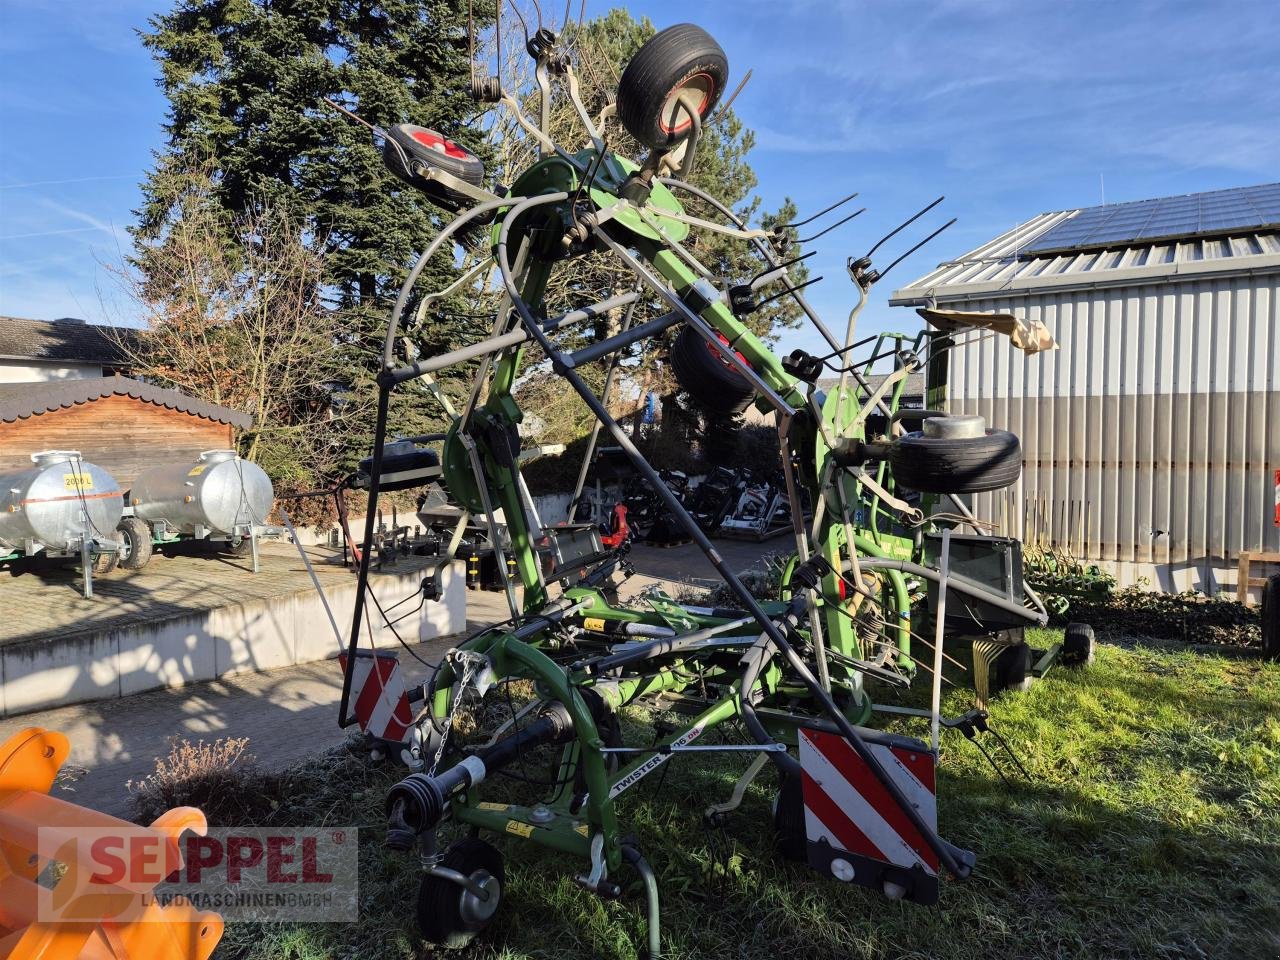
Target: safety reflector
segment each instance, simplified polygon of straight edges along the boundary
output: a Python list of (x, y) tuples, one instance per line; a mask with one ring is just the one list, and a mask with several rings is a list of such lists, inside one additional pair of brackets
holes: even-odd
[[(809, 866), (829, 875), (919, 903), (937, 902), (939, 861), (935, 853), (872, 769), (842, 735), (801, 728), (799, 732), (799, 753)], [(867, 742), (871, 752), (930, 829), (936, 831), (935, 755), (921, 744), (919, 750), (904, 739), (901, 744)]]
[[(356, 719), (362, 731), (374, 737), (391, 742), (405, 742), (414, 719), (397, 657), (394, 653), (358, 650), (352, 678), (352, 694)], [(340, 665), (346, 671), (347, 657), (345, 653), (339, 656)]]

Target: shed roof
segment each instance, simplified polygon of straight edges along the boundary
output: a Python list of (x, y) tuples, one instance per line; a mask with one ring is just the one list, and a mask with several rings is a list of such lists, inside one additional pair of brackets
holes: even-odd
[(126, 352), (121, 349), (119, 338), (130, 334), (127, 329), (91, 324), (73, 320), (46, 321), (0, 316), (0, 359), (119, 364), (127, 359)]
[(964, 300), (1066, 288), (1084, 288), (1199, 278), (1216, 274), (1274, 273), (1280, 271), (1280, 229), (1270, 227), (1255, 229), (1245, 228), (1187, 237), (1117, 242), (1111, 245), (1028, 252), (1039, 238), (1081, 214), (1098, 208), (1082, 208), (1040, 214), (952, 261), (943, 262), (934, 271), (894, 292), (888, 301), (893, 305), (918, 305), (930, 301)]
[(112, 396), (125, 396), (188, 414), (246, 429), (252, 425), (252, 419), (246, 414), (188, 396), (177, 391), (158, 387), (140, 381), (118, 376), (100, 378), (76, 378), (63, 380), (0, 385), (0, 422), (8, 423)]

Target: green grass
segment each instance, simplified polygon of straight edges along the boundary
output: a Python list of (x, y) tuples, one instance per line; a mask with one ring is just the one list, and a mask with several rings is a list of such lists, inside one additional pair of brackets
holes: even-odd
[[(970, 742), (953, 733), (946, 739), (939, 774), (939, 823), (943, 836), (978, 853), (978, 868), (966, 882), (946, 882), (935, 908), (896, 903), (779, 860), (772, 852), (769, 806), (777, 779), (770, 770), (760, 777), (725, 831), (726, 857), (700, 825), (703, 808), (727, 796), (744, 761), (676, 758), (658, 796), (656, 774), (625, 796), (620, 817), (658, 873), (662, 893), (664, 958), (776, 957), (837, 958), (1273, 958), (1280, 955), (1280, 665), (1179, 649), (1101, 645), (1094, 665), (1076, 673), (1056, 669), (1027, 693), (1005, 695), (990, 704), (992, 722), (1008, 739), (1031, 775), (1031, 782), (1005, 786)], [(416, 872), (410, 859), (381, 848), (383, 793), (402, 771), (342, 753), (296, 768), (275, 822), (361, 825), (361, 924), (231, 925), (217, 957), (386, 960), (430, 956), (415, 932)], [(484, 937), (456, 958), (635, 958), (644, 940), (643, 897), (634, 883), (620, 902), (603, 902), (572, 883), (582, 863), (499, 837), (509, 879), (502, 908)], [(944, 711), (956, 715), (972, 705), (971, 690), (950, 690)], [(1050, 643), (1058, 633), (1044, 630), (1032, 643)], [(642, 717), (633, 717), (630, 733), (643, 736)]]

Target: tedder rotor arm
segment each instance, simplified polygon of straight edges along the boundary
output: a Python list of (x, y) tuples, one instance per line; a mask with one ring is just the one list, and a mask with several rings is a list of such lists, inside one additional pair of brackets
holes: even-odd
[[(524, 326), (539, 344), (557, 374), (563, 377), (605, 426), (639, 474), (643, 476), (679, 524), (704, 553), (723, 580), (764, 632), (761, 638), (780, 652), (824, 711), (833, 719), (840, 731), (949, 872), (961, 879), (970, 873), (976, 857), (944, 841), (913, 806), (882, 763), (787, 640), (782, 630), (774, 623), (660, 477), (542, 329), (536, 316), (520, 295), (510, 263), (508, 248), (510, 229), (524, 211), (546, 204), (564, 202), (570, 194), (562, 192), (527, 199), (515, 205), (504, 218), (495, 249), (495, 258), (505, 286)], [(747, 374), (780, 401), (781, 408), (803, 406), (804, 398), (795, 385), (795, 380), (782, 371), (780, 361), (739, 323), (718, 298), (703, 308), (715, 318), (709, 322), (692, 310), (680, 297), (663, 286), (661, 295), (698, 330), (710, 322), (731, 340), (727, 358), (735, 360), (734, 349), (741, 350), (753, 366), (757, 363), (774, 384), (761, 383), (761, 377), (748, 368)], [(661, 270), (664, 266), (686, 282), (677, 292), (686, 296), (696, 282), (678, 257), (666, 250), (655, 250), (651, 259)], [(771, 755), (785, 771), (799, 765), (795, 759), (780, 753)], [(773, 384), (785, 391), (786, 397), (777, 397)], [(743, 689), (744, 701), (751, 691)], [(606, 236), (598, 227), (597, 235)]]

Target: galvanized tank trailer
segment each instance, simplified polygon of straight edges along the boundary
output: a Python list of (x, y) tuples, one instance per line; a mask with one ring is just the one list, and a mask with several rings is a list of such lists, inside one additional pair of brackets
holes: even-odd
[(31, 558), (41, 554), (51, 557), (78, 557), (84, 571), (84, 597), (92, 597), (92, 576), (97, 558), (116, 558), (121, 547), (115, 534), (123, 512), (122, 491), (114, 478), (103, 468), (83, 460), (79, 451), (53, 450), (32, 453), (33, 468), (0, 476), (0, 560), (11, 561)]
[(280, 536), (281, 529), (264, 523), (275, 499), (272, 481), (258, 465), (239, 456), (235, 450), (212, 450), (201, 453), (196, 461), (156, 466), (137, 477), (125, 498), (124, 517), (118, 527), (124, 543), (120, 552), (120, 566), (134, 571), (149, 562), (154, 545), (187, 540), (227, 541), (234, 547), (246, 542), (250, 545), (255, 573), (259, 568), (257, 543), (262, 536)]

